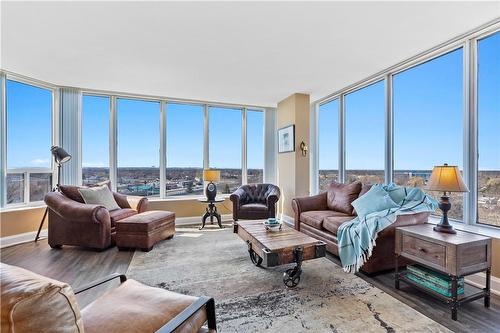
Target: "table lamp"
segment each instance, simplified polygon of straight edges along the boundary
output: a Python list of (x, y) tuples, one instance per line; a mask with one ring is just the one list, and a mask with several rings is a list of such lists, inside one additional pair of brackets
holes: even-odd
[(203, 180), (209, 182), (206, 187), (205, 193), (207, 198), (207, 201), (214, 201), (217, 193), (217, 189), (215, 184), (214, 183), (219, 181), (220, 179), (220, 170), (206, 169), (203, 172)]
[(440, 223), (434, 227), (434, 231), (446, 233), (455, 234), (456, 232), (449, 223), (447, 214), (451, 207), (451, 203), (447, 194), (447, 192), (467, 192), (469, 191), (461, 176), (461, 174), (457, 166), (450, 166), (446, 163), (443, 165), (434, 167), (429, 181), (427, 187), (428, 190), (435, 191), (441, 191), (445, 193), (440, 197), (439, 206), (443, 213)]

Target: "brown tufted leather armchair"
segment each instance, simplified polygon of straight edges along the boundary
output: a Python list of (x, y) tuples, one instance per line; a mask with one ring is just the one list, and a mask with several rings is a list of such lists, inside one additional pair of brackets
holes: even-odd
[(276, 215), (276, 204), (280, 197), (280, 189), (276, 186), (272, 184), (258, 184), (254, 185), (241, 185), (235, 192), (231, 194), (230, 199), (233, 203), (233, 220), (236, 221), (239, 219), (265, 219), (277, 216)]
[(114, 244), (115, 230), (115, 225), (117, 221), (142, 212), (147, 210), (148, 202), (147, 198), (132, 196), (128, 196), (114, 192), (113, 195), (120, 209), (109, 211), (105, 207), (98, 205), (85, 204), (81, 196), (78, 191), (79, 186), (60, 185), (61, 193), (57, 192), (50, 192), (46, 194), (44, 200), (49, 209), (48, 220), (48, 243), (53, 248), (59, 248), (63, 245), (69, 245), (86, 247), (98, 250), (102, 250), (107, 248)]

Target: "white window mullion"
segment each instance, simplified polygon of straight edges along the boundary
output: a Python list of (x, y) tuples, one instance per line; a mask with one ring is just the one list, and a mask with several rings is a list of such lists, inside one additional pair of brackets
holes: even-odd
[(205, 104), (204, 107), (204, 137), (203, 158), (203, 168), (208, 170), (209, 166), (209, 108), (207, 104)]
[(118, 146), (117, 137), (117, 123), (116, 100), (116, 96), (110, 96), (110, 115), (109, 146), (109, 175), (112, 186), (112, 190), (115, 191), (117, 190), (117, 144)]
[(166, 104), (163, 100), (160, 103), (160, 150), (159, 155), (160, 161), (159, 165), (160, 169), (160, 198), (166, 198), (166, 168), (167, 162), (166, 158), (167, 150), (166, 140), (167, 116)]
[(477, 40), (467, 40), (464, 46), (463, 69), (463, 78), (464, 120), (463, 124), (464, 128), (464, 159), (463, 163), (464, 167), (463, 172), (464, 180), (469, 188), (469, 192), (464, 194), (463, 210), (464, 224), (473, 224), (477, 223), (477, 185), (478, 142), (477, 138), (478, 132), (477, 111)]
[(248, 174), (247, 169), (247, 119), (247, 108), (243, 108), (241, 112), (242, 112), (242, 151), (241, 156), (242, 178), (242, 185), (244, 185), (248, 183), (248, 179), (247, 178)]
[(338, 113), (339, 121), (339, 131), (338, 135), (339, 135), (338, 149), (339, 153), (338, 168), (339, 168), (338, 173), (339, 182), (344, 183), (346, 178), (345, 175), (345, 162), (346, 160), (345, 141), (346, 136), (345, 131), (345, 95), (341, 95), (339, 98), (339, 109)]
[(24, 196), (23, 200), (24, 204), (29, 204), (30, 200), (30, 188), (29, 183), (30, 173), (27, 171), (26, 170), (23, 174), (24, 178), (24, 184), (23, 182), (24, 188)]
[(393, 141), (394, 135), (393, 117), (392, 78), (392, 74), (387, 74), (385, 77), (385, 167), (384, 169), (385, 175), (384, 179), (386, 184), (393, 182), (394, 156), (394, 145)]
[(7, 188), (6, 184), (7, 180), (7, 160), (6, 156), (7, 146), (7, 133), (6, 129), (7, 125), (6, 116), (6, 102), (5, 87), (6, 81), (4, 73), (0, 72), (0, 164), (0, 207), (5, 207), (7, 200)]

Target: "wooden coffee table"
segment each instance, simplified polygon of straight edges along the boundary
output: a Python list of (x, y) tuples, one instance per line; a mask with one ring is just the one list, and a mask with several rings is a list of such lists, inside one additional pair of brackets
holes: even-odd
[(247, 244), (251, 261), (257, 266), (272, 267), (293, 263), (296, 264), (294, 268), (289, 269), (284, 273), (283, 280), (284, 284), (290, 288), (296, 287), (300, 281), (300, 277), (302, 272), (301, 266), (303, 261), (308, 260), (325, 257), (326, 247), (325, 243), (302, 233), (283, 224), (281, 231), (268, 231), (263, 224), (263, 220), (250, 220), (248, 221), (239, 221), (235, 222), (233, 232), (238, 234)]

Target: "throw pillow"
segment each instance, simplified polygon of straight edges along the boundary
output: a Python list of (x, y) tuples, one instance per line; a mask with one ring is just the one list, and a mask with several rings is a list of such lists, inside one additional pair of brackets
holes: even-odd
[(385, 185), (385, 189), (393, 201), (399, 205), (401, 205), (402, 202), (405, 198), (407, 194), (406, 188), (402, 186), (399, 186), (393, 183), (391, 183), (386, 186)]
[(333, 182), (329, 187), (327, 191), (327, 204), (329, 209), (332, 210), (350, 215), (354, 214), (353, 213), (353, 207), (351, 204), (358, 196), (361, 190), (361, 182), (355, 182), (348, 184), (344, 184)]
[(107, 185), (100, 186), (88, 188), (81, 188), (78, 190), (86, 204), (94, 204), (101, 205), (111, 211), (112, 210), (120, 209)]
[(367, 193), (353, 201), (352, 205), (355, 209), (360, 219), (364, 219), (370, 213), (382, 211), (386, 209), (398, 207), (398, 205), (394, 202), (386, 191), (379, 185), (374, 185)]

